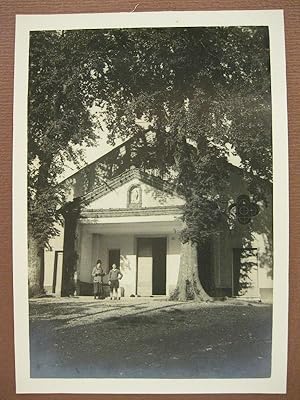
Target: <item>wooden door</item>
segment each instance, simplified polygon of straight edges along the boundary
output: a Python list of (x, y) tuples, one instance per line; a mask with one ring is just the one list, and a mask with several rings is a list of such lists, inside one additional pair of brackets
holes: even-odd
[(166, 238), (154, 238), (152, 241), (152, 251), (153, 261), (152, 284), (152, 295), (166, 295), (166, 245), (167, 243)]

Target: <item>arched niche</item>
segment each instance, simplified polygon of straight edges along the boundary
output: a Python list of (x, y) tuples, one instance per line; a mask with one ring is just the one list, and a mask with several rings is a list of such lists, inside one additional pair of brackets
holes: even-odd
[(137, 208), (142, 206), (142, 190), (140, 185), (139, 184), (135, 184), (130, 187), (128, 191), (127, 202), (129, 208)]

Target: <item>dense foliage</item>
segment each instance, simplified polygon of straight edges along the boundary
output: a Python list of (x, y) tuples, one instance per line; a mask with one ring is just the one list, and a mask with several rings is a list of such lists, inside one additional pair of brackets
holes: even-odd
[[(271, 120), (270, 75), (268, 29), (263, 27), (247, 28), (237, 27), (221, 28), (162, 29), (126, 30), (115, 33), (116, 50), (112, 56), (107, 71), (109, 79), (113, 80), (118, 70), (123, 72), (121, 90), (115, 91), (106, 104), (108, 125), (112, 141), (117, 136), (125, 138), (129, 135), (143, 134), (146, 129), (135, 123), (139, 118), (146, 122), (147, 130), (156, 133), (151, 143), (147, 142), (139, 149), (144, 153), (143, 161), (149, 168), (158, 166), (163, 174), (171, 179), (175, 177), (174, 183), (187, 200), (184, 217), (188, 228), (182, 234), (183, 241), (201, 242), (222, 224), (229, 224), (226, 205), (233, 201), (229, 186), (232, 167), (229, 160), (238, 155), (239, 166), (248, 190), (256, 200), (266, 200), (265, 190), (272, 178)], [(176, 170), (176, 175), (167, 173)]]
[(147, 168), (158, 167), (163, 175), (169, 177), (186, 199), (185, 220), (188, 228), (183, 232), (183, 240), (201, 241), (221, 223), (226, 223), (226, 205), (232, 200), (227, 189), (231, 165), (227, 158), (237, 155), (249, 190), (257, 201), (264, 199), (264, 181), (270, 182), (272, 178), (270, 75), (268, 30), (264, 27), (221, 27), (217, 28), (185, 28), (137, 29), (31, 32), (30, 50), (28, 112), (29, 222), (34, 236), (43, 248), (55, 231), (55, 223), (64, 194), (57, 185), (57, 176), (63, 171), (65, 161), (80, 158), (80, 147), (83, 143), (93, 145), (95, 138), (94, 126), (97, 122), (89, 111), (97, 105), (104, 113), (105, 122), (110, 132), (109, 138), (111, 142), (120, 137), (124, 140), (135, 135), (144, 138), (146, 132), (153, 132), (152, 141), (142, 140), (138, 150), (144, 156), (140, 158)]

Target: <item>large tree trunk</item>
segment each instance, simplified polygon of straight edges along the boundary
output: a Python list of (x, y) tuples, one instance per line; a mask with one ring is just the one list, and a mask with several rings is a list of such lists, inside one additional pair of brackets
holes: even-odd
[(79, 200), (75, 200), (71, 203), (69, 203), (64, 207), (63, 213), (65, 221), (64, 228), (64, 236), (63, 259), (62, 284), (62, 289), (61, 296), (68, 296), (73, 295), (76, 289), (75, 286), (74, 275), (76, 268), (77, 258), (76, 247), (75, 249), (76, 233), (77, 223), (80, 210)]
[(28, 234), (28, 291), (29, 297), (33, 297), (41, 294), (45, 291), (43, 289), (44, 271), (44, 249), (39, 246), (37, 240), (33, 237), (31, 229), (29, 227)]
[(212, 301), (212, 299), (205, 291), (200, 281), (198, 271), (197, 249), (196, 245), (194, 245), (189, 242), (181, 245), (181, 249), (180, 264), (177, 285), (174, 291), (170, 296), (170, 300), (175, 300), (184, 301), (189, 300), (208, 301)]

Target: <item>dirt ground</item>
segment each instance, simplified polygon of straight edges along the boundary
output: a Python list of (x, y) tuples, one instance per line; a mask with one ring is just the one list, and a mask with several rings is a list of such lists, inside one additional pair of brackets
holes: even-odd
[(272, 307), (266, 304), (231, 301), (208, 303), (187, 302), (183, 303), (151, 298), (131, 298), (112, 301), (108, 300), (94, 300), (89, 296), (79, 298), (47, 298), (30, 300), (30, 331), (31, 377), (82, 378), (94, 377), (109, 378), (117, 377), (126, 378), (240, 378), (269, 377), (271, 372), (271, 351)]

